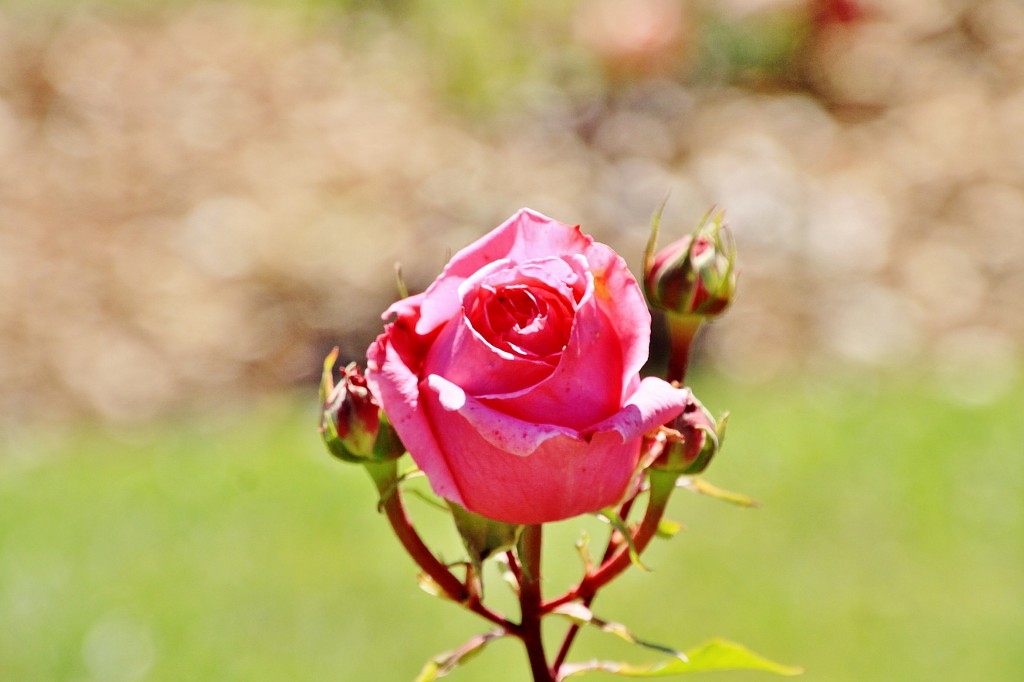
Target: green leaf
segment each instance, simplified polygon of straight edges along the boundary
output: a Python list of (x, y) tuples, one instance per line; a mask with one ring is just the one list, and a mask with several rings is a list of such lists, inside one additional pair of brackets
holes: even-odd
[(634, 665), (620, 662), (606, 661), (594, 661), (564, 666), (559, 677), (560, 680), (590, 672), (601, 671), (625, 677), (664, 677), (691, 673), (732, 670), (759, 670), (787, 676), (803, 674), (801, 668), (781, 664), (765, 658), (736, 643), (721, 639), (713, 639), (685, 652), (686, 660), (676, 658), (667, 662), (645, 665)]
[(751, 508), (761, 507), (760, 502), (746, 495), (722, 489), (699, 477), (685, 477), (680, 477), (677, 485), (693, 492), (731, 503), (742, 507)]
[(506, 631), (498, 629), (472, 638), (461, 647), (455, 650), (442, 653), (427, 662), (414, 682), (431, 682), (452, 672), (460, 665), (479, 653), (490, 642), (506, 635)]

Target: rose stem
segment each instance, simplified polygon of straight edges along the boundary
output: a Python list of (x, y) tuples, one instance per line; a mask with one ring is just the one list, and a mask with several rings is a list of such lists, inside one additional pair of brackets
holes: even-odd
[(509, 549), (506, 553), (509, 569), (517, 584), (517, 585), (521, 585), (522, 580), (522, 576), (518, 560), (514, 551)]
[[(650, 488), (648, 504), (641, 524), (633, 536), (633, 545), (638, 555), (644, 551), (655, 535), (676, 482), (676, 474), (649, 470)], [(592, 600), (597, 591), (629, 567), (631, 563), (628, 546), (620, 546), (612, 558), (603, 562), (596, 571), (587, 575), (576, 587), (565, 594), (543, 605), (542, 610), (547, 612), (563, 604), (576, 600)]]
[[(579, 624), (573, 622), (569, 628), (553, 664), (553, 669), (557, 671), (564, 662), (581, 628)], [(613, 529), (609, 536), (608, 544), (602, 559), (602, 565), (610, 559), (617, 548), (621, 545), (621, 541), (616, 541), (617, 531)], [(620, 519), (626, 520), (636, 499), (635, 494), (623, 504), (619, 511)], [(583, 605), (589, 608), (597, 593), (586, 596), (582, 600)]]
[(556, 682), (552, 671), (547, 665), (541, 631), (542, 604), (540, 583), (542, 534), (541, 524), (526, 525), (520, 538), (518, 550), (521, 568), (520, 599), (522, 619), (518, 630), (518, 634), (525, 646), (533, 675), (534, 682)]
[(448, 568), (435, 557), (423, 542), (410, 521), (402, 503), (397, 482), (397, 461), (379, 463), (371, 462), (365, 464), (378, 489), (382, 507), (395, 534), (407, 552), (417, 564), (444, 592), (449, 598), (484, 618), (501, 626), (507, 630), (513, 629), (514, 625), (500, 615), (490, 610), (481, 603), (478, 595), (470, 593), (465, 585), (454, 576)]
[(683, 385), (688, 366), (693, 341), (702, 324), (703, 318), (689, 315), (678, 315), (669, 313), (665, 316), (669, 331), (670, 347), (668, 370), (666, 379), (671, 383), (676, 381), (679, 385)]

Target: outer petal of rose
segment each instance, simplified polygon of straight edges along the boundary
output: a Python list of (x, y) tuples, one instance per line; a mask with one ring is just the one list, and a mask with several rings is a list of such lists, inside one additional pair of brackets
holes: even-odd
[(400, 300), (394, 303), (382, 314), (382, 318), (386, 319), (394, 315), (401, 317), (419, 315), (419, 310), (423, 300), (425, 293), (419, 293)]
[(436, 395), (439, 404), (447, 412), (458, 412), (475, 426), (480, 434), (490, 445), (521, 458), (531, 454), (546, 441), (558, 437), (564, 437), (580, 440), (584, 439), (577, 430), (561, 426), (543, 423), (527, 422), (494, 410), (466, 393), (462, 388), (445, 378), (431, 374), (426, 381), (426, 387)]
[(368, 349), (366, 378), (373, 395), (377, 398), (396, 431), (417, 464), (427, 476), (433, 489), (439, 496), (464, 505), (462, 496), (422, 405), (418, 378), (410, 369), (393, 342), (392, 335), (412, 334), (412, 329), (402, 329), (396, 324), (388, 327)]
[[(511, 523), (539, 523), (558, 520), (599, 510), (621, 500), (638, 462), (641, 441), (640, 436), (625, 441), (617, 425), (585, 438), (574, 430), (522, 421), (493, 410), (440, 377), (431, 376), (423, 393), (423, 406), (435, 428), (450, 468), (464, 493), (462, 504), (470, 510), (491, 518)], [(624, 419), (623, 424), (640, 427), (645, 420)], [(644, 412), (637, 404), (623, 409)]]
[(685, 388), (677, 388), (659, 378), (647, 377), (640, 382), (639, 386), (620, 411), (613, 416), (587, 429), (588, 433), (598, 433), (616, 431), (624, 441), (643, 435), (672, 420), (684, 410), (691, 391)]
[(597, 304), (614, 323), (614, 327), (621, 343), (623, 387), (627, 387), (629, 378), (635, 376), (648, 359), (650, 340), (651, 316), (639, 285), (623, 259), (610, 248), (595, 242), (585, 253), (595, 284), (594, 300)]
[(453, 256), (438, 279), (426, 290), (422, 308), (422, 315), (415, 330), (421, 334), (427, 334), (459, 313), (460, 305), (458, 288), (462, 281), (493, 261), (506, 258), (514, 262), (524, 262), (531, 259), (583, 252), (594, 241), (581, 233), (578, 226), (570, 226), (531, 210), (524, 208), (482, 238), (461, 250)]

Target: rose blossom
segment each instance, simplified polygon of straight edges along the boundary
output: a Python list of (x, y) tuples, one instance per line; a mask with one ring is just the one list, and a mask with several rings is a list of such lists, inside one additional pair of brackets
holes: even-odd
[(579, 230), (524, 208), (493, 231), (455, 255), (428, 290), (392, 304), (383, 317), (396, 316), (368, 350), (367, 381), (391, 422), (438, 495), (492, 519), (513, 523), (542, 523), (600, 510), (622, 499), (638, 463), (643, 435), (679, 415), (690, 393), (655, 378), (640, 379), (638, 372), (648, 355), (651, 318), (638, 284), (619, 255)]

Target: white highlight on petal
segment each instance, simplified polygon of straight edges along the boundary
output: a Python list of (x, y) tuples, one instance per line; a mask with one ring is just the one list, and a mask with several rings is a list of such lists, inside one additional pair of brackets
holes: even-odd
[(435, 374), (430, 374), (427, 380), (428, 386), (437, 393), (441, 406), (448, 411), (456, 411), (460, 410), (465, 406), (466, 400), (466, 395), (463, 389), (447, 380)]

